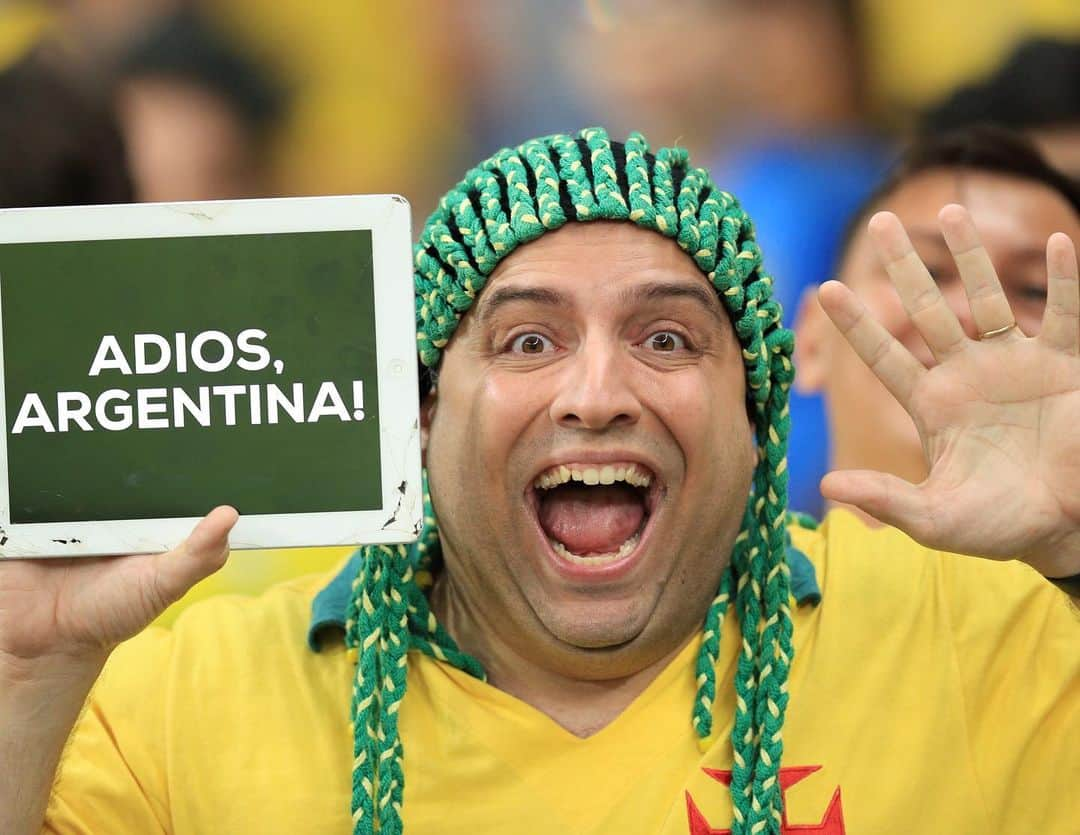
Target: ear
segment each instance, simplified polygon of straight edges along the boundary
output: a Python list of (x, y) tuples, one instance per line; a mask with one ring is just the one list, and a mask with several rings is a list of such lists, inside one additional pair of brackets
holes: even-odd
[(430, 428), (435, 415), (437, 404), (437, 389), (433, 386), (427, 395), (421, 400), (420, 407), (420, 434), (421, 444), (422, 466), (426, 467), (426, 457)]
[(795, 337), (794, 361), (796, 370), (794, 385), (797, 391), (805, 394), (819, 392), (824, 386), (828, 369), (827, 339), (832, 325), (817, 299), (818, 286), (814, 285), (803, 291), (799, 304), (794, 325)]

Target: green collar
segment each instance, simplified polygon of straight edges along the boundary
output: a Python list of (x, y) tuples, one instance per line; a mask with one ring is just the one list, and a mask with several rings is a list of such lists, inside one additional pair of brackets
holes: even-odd
[[(344, 634), (347, 607), (352, 594), (353, 583), (360, 570), (360, 556), (358, 550), (348, 561), (335, 577), (317, 594), (312, 603), (312, 615), (307, 635), (308, 645), (312, 651), (319, 652), (325, 632)], [(805, 554), (791, 545), (789, 537), (787, 552), (787, 559), (791, 574), (792, 595), (798, 605), (818, 605), (823, 597), (817, 582), (815, 568)]]
[(330, 583), (320, 590), (312, 602), (312, 615), (307, 636), (308, 647), (315, 652), (319, 652), (321, 647), (322, 632), (332, 630), (344, 633), (347, 607), (352, 594), (353, 583), (360, 570), (360, 553), (358, 549)]

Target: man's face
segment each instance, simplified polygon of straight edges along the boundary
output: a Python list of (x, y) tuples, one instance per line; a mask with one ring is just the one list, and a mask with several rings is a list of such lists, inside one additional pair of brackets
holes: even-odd
[[(962, 283), (937, 224), (937, 214), (947, 203), (960, 203), (968, 208), (997, 271), (1019, 326), (1028, 336), (1039, 332), (1047, 287), (1045, 248), (1049, 235), (1059, 230), (1080, 241), (1080, 219), (1065, 199), (1050, 187), (1020, 178), (984, 172), (932, 169), (913, 177), (884, 199), (877, 208), (895, 212), (907, 229), (914, 246), (969, 336), (977, 337)], [(832, 433), (834, 466), (880, 469), (919, 483), (926, 475), (923, 452), (913, 421), (849, 347), (813, 300), (805, 301), (797, 325), (796, 383), (800, 388), (824, 391)], [(873, 251), (864, 227), (849, 245), (837, 277), (852, 288), (872, 313), (913, 355), (929, 367), (933, 357), (904, 311), (898, 296)]]
[(445, 351), (436, 395), (424, 404), (429, 427), (426, 461), (446, 559), (444, 582), (451, 601), (517, 653), (560, 673), (599, 679), (630, 674), (674, 651), (699, 628), (740, 527), (755, 458), (746, 404), (742, 353), (726, 313), (702, 274), (673, 241), (625, 223), (572, 223), (520, 248), (501, 262)]

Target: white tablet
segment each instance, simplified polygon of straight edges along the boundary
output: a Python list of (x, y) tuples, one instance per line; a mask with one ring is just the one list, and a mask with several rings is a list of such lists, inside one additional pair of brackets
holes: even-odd
[(232, 504), (242, 515), (230, 538), (233, 549), (402, 542), (415, 538), (422, 520), (418, 392), (409, 205), (399, 196), (331, 197), (0, 210), (0, 418), (0, 557), (84, 556), (165, 551), (179, 543), (204, 514), (218, 504)]

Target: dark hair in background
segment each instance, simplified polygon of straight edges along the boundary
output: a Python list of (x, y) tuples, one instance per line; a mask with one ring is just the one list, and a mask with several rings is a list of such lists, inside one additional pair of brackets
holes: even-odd
[(207, 23), (194, 8), (187, 8), (166, 17), (138, 38), (121, 58), (117, 67), (120, 79), (159, 78), (178, 80), (209, 91), (225, 101), (254, 139), (262, 140), (281, 118), (286, 106), (286, 94), (275, 77), (231, 43), (225, 35)]
[(1033, 129), (1072, 125), (1080, 126), (1080, 43), (1047, 39), (1032, 39), (1021, 43), (993, 74), (978, 82), (958, 89), (929, 110), (923, 117), (923, 130), (936, 133), (978, 123), (991, 122), (1019, 129)]
[(839, 258), (843, 259), (855, 235), (873, 209), (905, 183), (921, 173), (935, 169), (954, 169), (998, 174), (1043, 184), (1065, 198), (1076, 213), (1080, 216), (1080, 184), (1049, 164), (1032, 142), (1022, 134), (997, 125), (985, 124), (939, 134), (924, 135), (913, 141), (892, 167), (884, 179), (851, 217), (843, 235)]
[(34, 52), (0, 74), (0, 196), (0, 208), (121, 203), (135, 200), (121, 136), (111, 107), (105, 99), (83, 87), (40, 52)]

